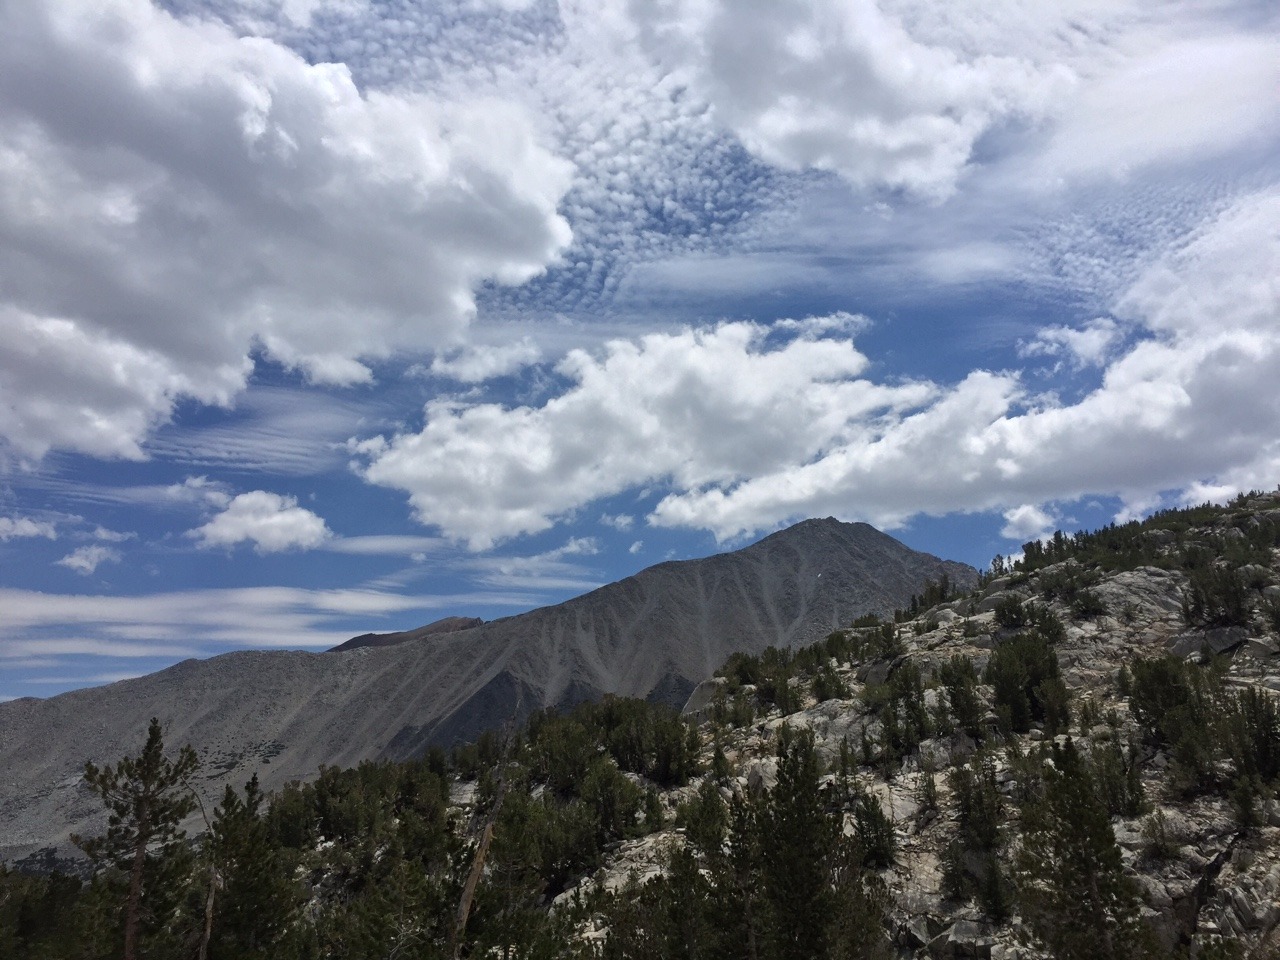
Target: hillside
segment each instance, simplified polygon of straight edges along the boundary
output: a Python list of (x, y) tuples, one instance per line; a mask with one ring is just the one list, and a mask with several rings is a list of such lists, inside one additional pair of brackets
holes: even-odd
[[(314, 785), (288, 787), (267, 806), (231, 791), (213, 814), (225, 846), (200, 847), (186, 874), (187, 901), (202, 904), (208, 876), (219, 876), (220, 905), (209, 914), (175, 905), (170, 885), (166, 926), (153, 928), (155, 956), (183, 955), (208, 915), (214, 955), (238, 956), (250, 940), (275, 957), (492, 956), (591, 958), (711, 957), (1128, 960), (1135, 958), (1275, 958), (1280, 948), (1280, 497), (1269, 493), (1034, 545), (966, 595), (947, 598), (931, 587), (895, 622), (868, 617), (804, 649), (733, 655), (690, 699), (682, 717), (658, 704), (612, 699), (565, 714), (537, 713), (521, 732), (427, 755), (424, 761), (327, 771)], [(92, 922), (92, 905), (121, 895), (106, 871), (84, 892), (69, 881), (2, 876), (12, 917), (25, 904), (29, 936), (63, 944), (116, 933)], [(469, 908), (460, 934), (454, 926), (460, 901)]]
[(79, 782), (85, 761), (106, 762), (127, 752), (150, 717), (159, 717), (174, 741), (193, 744), (203, 759), (204, 786), (211, 796), (257, 772), (265, 790), (314, 776), (322, 765), (345, 767), (374, 758), (407, 759), (434, 745), (450, 746), (544, 707), (565, 706), (611, 693), (683, 703), (689, 691), (734, 652), (805, 644), (867, 612), (887, 613), (945, 574), (958, 585), (976, 582), (973, 569), (923, 554), (868, 526), (826, 519), (802, 522), (744, 549), (703, 559), (665, 563), (562, 604), (465, 629), (411, 631), (385, 642), (357, 637), (352, 649), (321, 654), (249, 651), (182, 663), (146, 677), (42, 700), (26, 699), (0, 705), (0, 862), (52, 844), (66, 850), (70, 832), (89, 830), (102, 815)]

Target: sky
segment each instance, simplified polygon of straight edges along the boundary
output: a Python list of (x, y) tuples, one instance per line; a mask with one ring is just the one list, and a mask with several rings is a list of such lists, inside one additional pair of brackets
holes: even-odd
[(1280, 8), (1268, 0), (983, 0), (163, 0), (3, 0), (0, 4), (0, 698), (45, 697), (240, 648), (324, 649), (359, 633), (407, 629), (450, 615), (497, 617), (560, 601), (659, 562), (734, 549), (807, 516), (871, 522), (915, 548), (982, 566), (1055, 529), (1082, 529), (1280, 483)]

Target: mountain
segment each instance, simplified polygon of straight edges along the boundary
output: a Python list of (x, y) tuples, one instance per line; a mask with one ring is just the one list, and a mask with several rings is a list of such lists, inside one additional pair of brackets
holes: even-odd
[(484, 622), (481, 618), (450, 616), (413, 630), (380, 634), (368, 633), (357, 636), (333, 648), (328, 652), (342, 652), (363, 647), (385, 647), (446, 633), (482, 626)]
[(246, 651), (182, 663), (144, 677), (40, 700), (28, 698), (0, 705), (0, 860), (20, 857), (51, 844), (65, 848), (70, 833), (94, 828), (101, 809), (80, 781), (85, 761), (110, 762), (134, 750), (152, 715), (162, 720), (169, 744), (192, 744), (202, 756), (208, 797), (258, 772), (265, 790), (313, 777), (321, 765), (351, 766), (370, 758), (401, 759), (418, 755), (432, 744), (451, 745), (543, 707), (563, 706), (613, 693), (680, 703), (733, 652), (807, 644), (869, 612), (888, 613), (945, 575), (959, 588), (976, 583), (976, 570), (912, 550), (867, 524), (848, 524), (829, 519), (805, 521), (741, 550), (697, 560), (664, 563), (561, 604), (463, 629), (410, 631), (401, 642), (378, 643), (366, 634), (331, 652)]
[[(144, 925), (151, 960), (190, 957), (199, 931), (209, 930), (212, 956), (265, 955), (278, 959), (454, 955), (636, 960), (691, 955), (1023, 960), (1133, 960), (1280, 957), (1280, 490), (1029, 544), (1013, 564), (1002, 562), (970, 592), (911, 604), (915, 618), (838, 628), (807, 648), (730, 658), (677, 712), (635, 699), (588, 704), (528, 724), (502, 753), (472, 747), (425, 764), (366, 764), (282, 788), (262, 811), (229, 802), (232, 826), (192, 858), (175, 854), (150, 866)], [(124, 883), (81, 889), (56, 877), (0, 870), (0, 940), (11, 959), (118, 955), (121, 931), (100, 919), (128, 898)]]

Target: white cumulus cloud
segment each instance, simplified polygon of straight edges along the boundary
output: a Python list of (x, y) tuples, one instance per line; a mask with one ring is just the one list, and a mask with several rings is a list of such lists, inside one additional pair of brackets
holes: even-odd
[(56, 528), (52, 523), (44, 521), (36, 521), (26, 517), (0, 517), (0, 541), (21, 538), (41, 537), (52, 540), (57, 538)]
[(1019, 352), (1023, 357), (1038, 356), (1066, 356), (1077, 370), (1086, 366), (1101, 366), (1108, 357), (1109, 353), (1122, 337), (1119, 325), (1112, 318), (1100, 317), (1090, 321), (1080, 328), (1057, 326), (1041, 329), (1029, 343), (1020, 344)]
[(513, 535), (542, 531), (579, 505), (648, 481), (670, 478), (683, 489), (740, 479), (810, 458), (854, 432), (874, 430), (877, 417), (921, 403), (933, 390), (920, 384), (877, 385), (858, 378), (868, 362), (847, 339), (798, 338), (771, 342), (766, 327), (739, 322), (609, 342), (601, 354), (572, 350), (557, 368), (574, 385), (540, 407), (437, 401), (427, 404), (423, 430), (363, 442), (356, 447), (367, 461), (362, 473), (369, 482), (407, 491), (419, 519), (479, 549)]
[(892, 424), (869, 442), (837, 445), (811, 463), (797, 463), (744, 481), (673, 493), (659, 503), (650, 522), (709, 528), (722, 537), (758, 529), (798, 515), (842, 512), (893, 525), (918, 512), (991, 509), (1108, 493), (1134, 503), (1154, 490), (1241, 489), (1272, 486), (1280, 468), (1280, 395), (1275, 388), (1280, 372), (1280, 190), (1248, 196), (1204, 224), (1173, 251), (1148, 267), (1116, 304), (1116, 314), (1147, 334), (1106, 366), (1101, 385), (1073, 405), (1025, 395), (1016, 376), (975, 373), (942, 395), (932, 406)]
[(1003, 515), (1005, 524), (1001, 531), (1001, 535), (1013, 540), (1024, 541), (1041, 538), (1053, 530), (1056, 522), (1053, 516), (1041, 508), (1030, 504), (1024, 504), (1005, 511)]
[(312, 63), (270, 39), (238, 36), (220, 23), (177, 18), (146, 0), (64, 0), (58, 3), (11, 3), (0, 8), (0, 372), (0, 435), (27, 456), (58, 447), (100, 456), (139, 457), (148, 431), (168, 417), (178, 397), (225, 405), (243, 388), (254, 346), (319, 383), (346, 384), (370, 379), (365, 361), (402, 349), (435, 349), (456, 341), (474, 313), (473, 292), (481, 282), (519, 283), (539, 273), (569, 242), (570, 229), (556, 209), (570, 182), (571, 167), (544, 148), (525, 110), (493, 99), (447, 102), (419, 93), (360, 90), (343, 64)]
[(120, 552), (112, 548), (99, 545), (82, 546), (56, 562), (58, 564), (86, 576), (93, 574), (102, 563), (106, 562), (117, 563), (122, 559)]
[(519, 341), (495, 346), (474, 346), (453, 351), (435, 357), (430, 366), (430, 373), (451, 378), (464, 383), (478, 383), (500, 376), (508, 375), (540, 360), (542, 351), (533, 342), (525, 338)]
[[(572, 352), (558, 368), (571, 385), (539, 407), (437, 402), (428, 405), (422, 430), (360, 443), (366, 480), (408, 492), (420, 520), (478, 548), (521, 533), (541, 531), (598, 498), (648, 484), (669, 487), (647, 519), (650, 524), (707, 529), (722, 539), (768, 528), (797, 517), (833, 514), (894, 527), (918, 513), (1006, 510), (1007, 533), (1017, 537), (1052, 520), (1033, 505), (1104, 493), (1134, 504), (1153, 491), (1270, 487), (1280, 472), (1280, 255), (1280, 192), (1271, 189), (1245, 198), (1200, 226), (1144, 271), (1116, 303), (1113, 316), (1076, 331), (1050, 327), (1036, 342), (1103, 365), (1101, 383), (1074, 404), (1030, 393), (1018, 372), (975, 371), (954, 384), (874, 382), (867, 374), (867, 362), (848, 339), (782, 338), (748, 322), (610, 342), (601, 353)], [(1133, 332), (1129, 347), (1115, 347), (1117, 324)]]
[(205, 547), (232, 547), (243, 542), (251, 542), (259, 553), (270, 553), (293, 549), (310, 549), (324, 544), (332, 535), (324, 520), (313, 512), (298, 506), (295, 498), (258, 490), (237, 495), (226, 505), (225, 509), (204, 525), (189, 532)]
[(833, 171), (857, 185), (902, 188), (931, 198), (950, 195), (982, 134), (1014, 118), (1038, 116), (1072, 81), (1067, 69), (1014, 55), (977, 52), (913, 37), (906, 19), (876, 0), (758, 0), (744, 4), (717, 0), (638, 0), (629, 5), (640, 36), (654, 56), (683, 77), (712, 105), (720, 121), (766, 162), (793, 169), (814, 168)]

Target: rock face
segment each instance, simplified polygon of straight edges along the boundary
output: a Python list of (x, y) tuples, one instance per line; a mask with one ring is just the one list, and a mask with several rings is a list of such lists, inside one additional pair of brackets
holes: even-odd
[(151, 716), (161, 719), (170, 745), (190, 743), (201, 753), (210, 797), (257, 772), (265, 790), (314, 775), (320, 765), (349, 766), (369, 758), (407, 759), (434, 744), (449, 745), (547, 706), (566, 705), (610, 693), (653, 698), (681, 705), (694, 687), (736, 651), (758, 652), (769, 645), (802, 646), (868, 612), (892, 612), (945, 573), (960, 588), (976, 584), (976, 570), (911, 550), (870, 526), (827, 519), (806, 521), (738, 551), (699, 560), (665, 563), (567, 602), (496, 621), (456, 629), (458, 618), (401, 634), (359, 637), (328, 653), (237, 652), (203, 661), (190, 660), (149, 676), (43, 700), (25, 699), (0, 705), (0, 860), (17, 858), (53, 844), (65, 849), (70, 833), (95, 830), (101, 807), (79, 781), (85, 761), (110, 762), (137, 751)]
[[(997, 621), (996, 611), (1013, 596), (1050, 614), (1063, 632), (1052, 644), (1074, 715), (1068, 732), (1051, 735), (1041, 726), (997, 736), (993, 686), (976, 683), (986, 731), (980, 743), (961, 730), (934, 728), (928, 737), (893, 763), (854, 761), (856, 783), (878, 802), (895, 829), (896, 861), (878, 872), (889, 893), (888, 933), (898, 957), (920, 960), (1051, 960), (1052, 954), (1017, 913), (998, 923), (984, 914), (977, 899), (949, 897), (943, 861), (960, 831), (960, 813), (950, 771), (980, 750), (990, 763), (1001, 798), (1001, 854), (1007, 867), (1015, 861), (1024, 837), (1018, 763), (1049, 742), (1062, 746), (1069, 736), (1084, 755), (1122, 744), (1147, 800), (1140, 813), (1110, 817), (1125, 877), (1137, 887), (1139, 909), (1164, 956), (1191, 948), (1238, 948), (1240, 957), (1280, 957), (1280, 802), (1274, 781), (1260, 792), (1248, 825), (1224, 790), (1176, 782), (1176, 752), (1145, 737), (1119, 681), (1121, 667), (1171, 654), (1194, 662), (1213, 654), (1227, 690), (1280, 698), (1280, 491), (1199, 521), (1170, 517), (1167, 529), (1144, 530), (1156, 553), (1122, 570), (1107, 569), (1111, 559), (1099, 549), (1090, 568), (1073, 559), (989, 581), (969, 596), (922, 611), (915, 621), (897, 625), (897, 646), (880, 652), (869, 642), (849, 659), (832, 657), (828, 666), (839, 682), (818, 700), (812, 676), (792, 676), (800, 708), (784, 713), (772, 702), (758, 700), (756, 687), (719, 676), (700, 683), (686, 706), (686, 716), (701, 727), (704, 769), (713, 769), (713, 748), (730, 771), (721, 795), (753, 796), (772, 787), (777, 777), (776, 748), (782, 728), (810, 731), (830, 785), (850, 747), (869, 742), (878, 750), (885, 736), (882, 713), (888, 679), (909, 666), (925, 678), (921, 698), (930, 716), (947, 703), (939, 669), (954, 658), (971, 662), (979, 678), (991, 655), (1018, 632)], [(1236, 625), (1190, 624), (1184, 606), (1192, 578), (1181, 558), (1197, 555), (1248, 585)], [(630, 870), (652, 876), (654, 851), (685, 840), (677, 826), (617, 851), (585, 888), (613, 883)], [(1271, 559), (1234, 566), (1231, 533), (1251, 531), (1257, 554)], [(698, 793), (696, 779), (661, 798), (670, 813)], [(724, 706), (739, 698), (759, 708), (741, 722)], [(926, 779), (934, 785), (936, 810), (922, 807)], [(873, 638), (878, 628), (846, 630), (849, 637)], [(1280, 728), (1269, 730), (1271, 750), (1280, 750)]]

